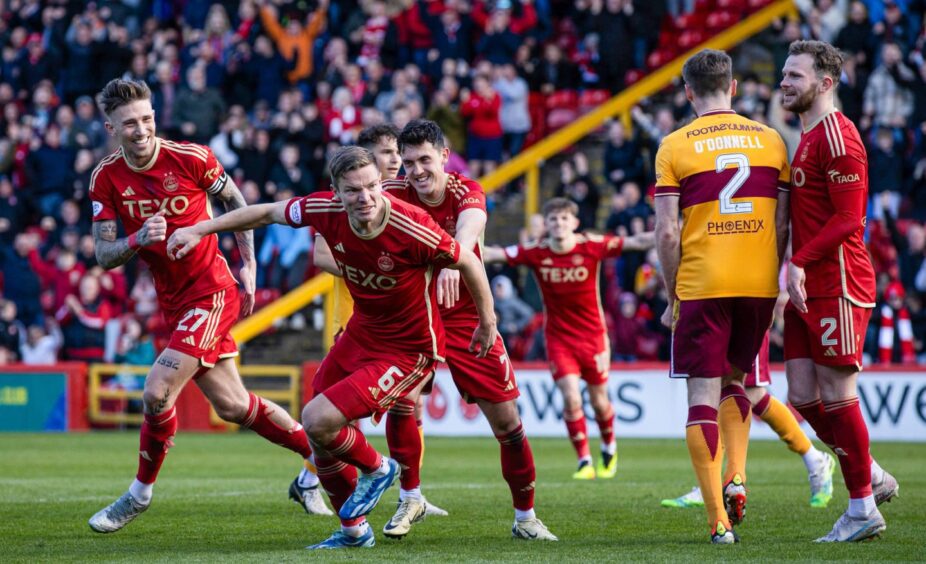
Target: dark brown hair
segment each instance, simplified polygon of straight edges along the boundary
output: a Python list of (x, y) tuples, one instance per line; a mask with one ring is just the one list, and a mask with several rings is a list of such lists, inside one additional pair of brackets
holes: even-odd
[(732, 80), (732, 60), (725, 52), (711, 49), (704, 49), (691, 57), (685, 62), (682, 70), (682, 74), (685, 84), (699, 97), (720, 93), (725, 93), (729, 90)]
[(545, 203), (542, 209), (542, 213), (545, 218), (551, 214), (565, 211), (577, 217), (578, 217), (578, 205), (574, 202), (565, 198), (557, 197), (549, 200)]
[(113, 79), (107, 83), (99, 95), (99, 103), (104, 114), (108, 116), (114, 111), (120, 107), (139, 100), (149, 100), (151, 97), (151, 90), (145, 82), (140, 80), (138, 81), (117, 79)]
[(804, 54), (810, 55), (813, 60), (813, 67), (818, 77), (829, 76), (836, 84), (840, 79), (845, 58), (837, 48), (830, 44), (822, 41), (814, 40), (799, 40), (791, 43), (789, 47), (788, 56), (794, 56)]

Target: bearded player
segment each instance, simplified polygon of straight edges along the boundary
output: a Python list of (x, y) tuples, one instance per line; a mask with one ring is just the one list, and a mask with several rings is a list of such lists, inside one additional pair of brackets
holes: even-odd
[(445, 343), (434, 290), (434, 271), (445, 268), (459, 269), (472, 297), (477, 319), (471, 330), (466, 353), (475, 358), (486, 358), (497, 339), (493, 304), (485, 272), (476, 254), (458, 244), (423, 211), (382, 193), (380, 175), (371, 152), (359, 147), (344, 147), (335, 153), (329, 164), (335, 192), (321, 192), (283, 202), (248, 207), (173, 233), (168, 248), (181, 260), (204, 236), (222, 230), (240, 231), (272, 223), (314, 227), (329, 243), (354, 300), (354, 312), (346, 328), (320, 366), (312, 384), (316, 394), (303, 411), (303, 423), (314, 448), (319, 477), (341, 519), (341, 528), (326, 540), (308, 548), (319, 549), (372, 547), (376, 539), (365, 518), (401, 473), (398, 462), (379, 454), (352, 422), (371, 416), (375, 425), (396, 402), (416, 392), (432, 378), (436, 362), (443, 359)]
[[(610, 362), (610, 347), (600, 299), (599, 280), (601, 264), (604, 259), (619, 256), (623, 250), (644, 251), (654, 247), (654, 234), (648, 233), (625, 238), (576, 233), (579, 224), (577, 204), (563, 198), (554, 198), (545, 203), (543, 210), (547, 238), (537, 243), (511, 246), (504, 249), (493, 247), (485, 249), (485, 262), (506, 262), (510, 265), (525, 265), (530, 268), (541, 290), (544, 306), (544, 331), (548, 359), (554, 380), (563, 397), (563, 417), (569, 437), (578, 456), (578, 469), (572, 476), (576, 479), (614, 478), (617, 466), (617, 448), (614, 431), (614, 412), (607, 390)], [(597, 470), (591, 461), (586, 420), (579, 383), (580, 378), (586, 382), (590, 402), (600, 432), (601, 454)]]
[[(243, 386), (233, 359), (239, 352), (228, 331), (239, 317), (239, 308), (249, 315), (254, 304), (255, 266), (252, 232), (238, 233), (237, 242), (244, 264), (240, 272), (245, 289), (244, 306), (239, 305), (237, 282), (218, 248), (217, 237), (212, 236), (183, 262), (168, 261), (165, 240), (176, 228), (193, 225), (211, 218), (210, 195), (231, 210), (247, 206), (239, 190), (207, 147), (157, 138), (150, 91), (146, 83), (116, 79), (107, 83), (100, 96), (107, 131), (119, 142), (119, 149), (102, 160), (92, 173), (90, 186), (96, 259), (107, 270), (124, 264), (137, 254), (147, 263), (154, 277), (160, 308), (172, 331), (170, 341), (148, 373), (143, 391), (144, 421), (141, 430), (137, 475), (128, 492), (89, 519), (90, 528), (103, 534), (121, 529), (150, 506), (155, 481), (179, 425), (174, 405), (182, 389), (192, 378), (222, 419), (254, 430), (266, 439), (308, 458), (312, 454), (303, 428), (277, 405), (249, 393)], [(309, 494), (326, 510), (316, 487)], [(119, 221), (129, 236), (117, 237)]]
[[(398, 147), (399, 129), (390, 124), (383, 124), (365, 128), (360, 132), (357, 142), (358, 146), (368, 149), (374, 156), (383, 181), (389, 181), (397, 178), (401, 167), (401, 160)], [(335, 276), (334, 285), (334, 322), (338, 335), (344, 330), (353, 311), (353, 303), (345, 282), (328, 244), (321, 235), (316, 235), (314, 254), (314, 261), (316, 266)], [(301, 495), (307, 484), (311, 484), (314, 477), (313, 468), (307, 460), (305, 467), (291, 485), (289, 494), (292, 499), (301, 505), (310, 498)], [(413, 448), (421, 453), (422, 463), (424, 450), (422, 418), (423, 399), (420, 395), (414, 406), (413, 412), (421, 446)], [(386, 423), (387, 439), (391, 437), (390, 449), (396, 446), (394, 428), (397, 423), (408, 424), (397, 415), (388, 417)], [(427, 516), (447, 516), (448, 512), (432, 503), (421, 494), (421, 499)], [(404, 441), (415, 441), (414, 437), (406, 437)], [(403, 407), (395, 410), (407, 410), (408, 406), (403, 403)], [(408, 473), (403, 480), (408, 481)]]
[(869, 452), (869, 434), (858, 403), (857, 380), (861, 365), (866, 330), (875, 302), (875, 275), (864, 241), (868, 187), (867, 155), (856, 126), (834, 107), (834, 99), (844, 60), (838, 49), (822, 41), (796, 41), (790, 45), (781, 83), (783, 108), (798, 114), (804, 129), (792, 163), (791, 196), (792, 255), (787, 286), (791, 300), (785, 310), (785, 357), (790, 402), (838, 457), (849, 494), (849, 506), (828, 534), (816, 540), (820, 542), (858, 541), (877, 536), (887, 527), (877, 506), (897, 495), (899, 487), (895, 479), (874, 461)]
[[(467, 353), (467, 334), (471, 334), (478, 318), (473, 297), (459, 285), (459, 274), (445, 268), (438, 275), (436, 281), (439, 310), (447, 340), (447, 363), (456, 386), (465, 402), (477, 404), (487, 419), (500, 446), (502, 474), (510, 489), (515, 515), (511, 531), (514, 537), (527, 540), (558, 540), (536, 516), (534, 510), (535, 467), (531, 448), (522, 426), (516, 400), (519, 394), (513, 371), (500, 336), (495, 340), (485, 358), (474, 358)], [(406, 125), (398, 138), (403, 165), (407, 175), (404, 179), (384, 183), (387, 192), (420, 208), (452, 235), (462, 248), (469, 249), (481, 256), (483, 234), (487, 217), (484, 191), (478, 183), (461, 175), (444, 171), (450, 153), (444, 135), (437, 123), (426, 120), (413, 120)], [(391, 452), (404, 468), (399, 507), (384, 529), (386, 536), (399, 537), (406, 535), (413, 524), (423, 518), (425, 510), (419, 494), (420, 442), (415, 440), (418, 433), (413, 411), (414, 397), (395, 404), (389, 415), (387, 431)]]

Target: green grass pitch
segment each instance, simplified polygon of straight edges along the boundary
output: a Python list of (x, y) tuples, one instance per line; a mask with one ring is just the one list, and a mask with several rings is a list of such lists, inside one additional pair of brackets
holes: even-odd
[(0, 562), (124, 561), (129, 562), (318, 561), (468, 562), (475, 561), (552, 562), (787, 560), (913, 561), (926, 559), (926, 444), (874, 444), (874, 454), (901, 482), (901, 497), (882, 508), (889, 527), (881, 540), (855, 545), (813, 545), (811, 540), (827, 532), (846, 506), (846, 494), (837, 470), (836, 496), (828, 509), (814, 510), (807, 505), (808, 489), (801, 460), (778, 442), (755, 441), (750, 447), (749, 502), (746, 522), (738, 529), (743, 542), (733, 547), (710, 546), (703, 511), (662, 509), (659, 500), (686, 492), (694, 481), (683, 440), (619, 440), (619, 473), (615, 480), (573, 482), (574, 456), (567, 440), (532, 440), (538, 471), (537, 514), (561, 540), (557, 543), (531, 543), (510, 539), (512, 515), (508, 490), (500, 475), (497, 444), (490, 438), (427, 438), (422, 488), (429, 499), (450, 511), (450, 517), (426, 519), (401, 541), (387, 540), (380, 531), (394, 508), (397, 489), (390, 490), (370, 518), (378, 537), (376, 548), (319, 553), (304, 551), (304, 546), (324, 539), (338, 526), (334, 517), (309, 517), (286, 497), (288, 484), (301, 466), (299, 458), (246, 432), (234, 434), (179, 434), (162, 471), (151, 509), (122, 531), (108, 535), (94, 534), (85, 523), (94, 512), (124, 492), (134, 474), (137, 432), (52, 435), (0, 434)]

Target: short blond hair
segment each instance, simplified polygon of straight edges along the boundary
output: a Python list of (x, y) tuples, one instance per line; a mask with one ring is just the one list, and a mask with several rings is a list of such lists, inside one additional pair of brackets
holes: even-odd
[(371, 151), (363, 147), (355, 146), (348, 146), (337, 149), (329, 161), (328, 167), (335, 189), (339, 188), (339, 182), (344, 176), (348, 172), (362, 168), (369, 165), (376, 165), (375, 157)]

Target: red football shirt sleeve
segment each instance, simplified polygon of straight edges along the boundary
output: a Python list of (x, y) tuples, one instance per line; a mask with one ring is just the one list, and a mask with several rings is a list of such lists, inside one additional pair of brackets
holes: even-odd
[(486, 212), (486, 196), (480, 185), (474, 182), (463, 182), (460, 186), (451, 189), (454, 199), (454, 207), (457, 214), (468, 209), (478, 209)]
[(603, 258), (611, 258), (620, 256), (622, 252), (624, 240), (623, 237), (611, 236), (606, 236), (602, 245), (603, 253)]
[(512, 245), (504, 248), (505, 256), (508, 264), (512, 266), (524, 265), (529, 264), (528, 256), (526, 251), (522, 245)]
[(867, 204), (866, 191), (857, 189), (833, 191), (830, 196), (835, 212), (819, 231), (817, 235), (805, 245), (792, 257), (791, 262), (799, 267), (804, 268), (809, 264), (831, 255), (839, 245), (845, 241), (855, 232), (864, 228), (864, 220)]
[(112, 199), (112, 194), (111, 183), (108, 178), (101, 170), (97, 173), (92, 175), (89, 192), (92, 206), (92, 221), (104, 221), (115, 220), (117, 217), (115, 204)]
[(829, 158), (826, 167), (826, 180), (827, 190), (831, 193), (842, 192), (854, 190), (862, 190), (866, 189), (867, 171), (867, 163), (865, 156), (852, 153)]
[(206, 150), (206, 162), (201, 164), (201, 171), (197, 169), (195, 179), (198, 186), (211, 195), (215, 195), (223, 190), (228, 181), (227, 174), (223, 166), (219, 163), (212, 150), (207, 147), (201, 147)]
[(310, 225), (309, 218), (309, 214), (305, 213), (306, 202), (310, 197), (297, 197), (289, 200), (286, 205), (285, 210), (285, 218), (287, 222), (291, 227), (296, 228), (304, 227)]

